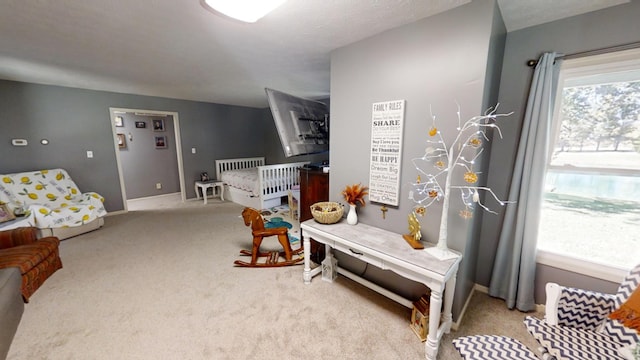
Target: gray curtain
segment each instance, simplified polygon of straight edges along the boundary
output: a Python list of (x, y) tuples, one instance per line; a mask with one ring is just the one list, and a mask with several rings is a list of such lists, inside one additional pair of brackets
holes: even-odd
[(545, 53), (539, 60), (534, 73), (525, 114), (511, 183), (507, 200), (517, 202), (506, 207), (489, 288), (489, 295), (504, 299), (508, 308), (516, 308), (522, 311), (530, 311), (535, 309), (534, 290), (537, 234), (544, 181), (547, 161), (550, 150), (553, 110), (560, 64), (560, 60), (556, 60), (556, 53)]

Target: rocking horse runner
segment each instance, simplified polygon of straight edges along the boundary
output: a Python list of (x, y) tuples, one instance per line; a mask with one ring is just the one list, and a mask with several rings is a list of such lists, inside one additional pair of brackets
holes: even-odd
[[(286, 227), (273, 228), (265, 229), (263, 218), (257, 210), (248, 207), (243, 210), (242, 215), (244, 222), (246, 226), (251, 226), (253, 238), (253, 243), (251, 252), (244, 250), (239, 251), (241, 255), (251, 255), (251, 263), (237, 260), (233, 263), (236, 265), (246, 267), (275, 267), (301, 264), (305, 257), (299, 255), (303, 252), (303, 248), (292, 251), (287, 234), (288, 230)], [(260, 252), (260, 246), (264, 237), (275, 236), (277, 236), (278, 240), (285, 251)], [(268, 257), (264, 263), (258, 263), (258, 257)], [(285, 260), (279, 261), (282, 256)], [(292, 258), (295, 254), (298, 258)]]

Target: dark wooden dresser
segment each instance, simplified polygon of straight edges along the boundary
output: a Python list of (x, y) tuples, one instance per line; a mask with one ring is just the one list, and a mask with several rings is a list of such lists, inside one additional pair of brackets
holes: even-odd
[[(299, 206), (300, 216), (300, 223), (312, 218), (310, 207), (313, 203), (329, 200), (329, 173), (325, 173), (320, 169), (312, 169), (300, 168), (300, 202)], [(310, 252), (311, 260), (319, 264), (324, 258), (324, 245), (318, 243), (312, 240)]]

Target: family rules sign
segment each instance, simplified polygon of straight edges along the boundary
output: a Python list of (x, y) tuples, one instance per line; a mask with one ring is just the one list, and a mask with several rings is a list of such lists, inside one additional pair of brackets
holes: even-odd
[(405, 100), (390, 101), (373, 103), (372, 110), (371, 135), (370, 174), (369, 183), (369, 201), (395, 206), (399, 204), (400, 177), (402, 146), (402, 140), (404, 121)]

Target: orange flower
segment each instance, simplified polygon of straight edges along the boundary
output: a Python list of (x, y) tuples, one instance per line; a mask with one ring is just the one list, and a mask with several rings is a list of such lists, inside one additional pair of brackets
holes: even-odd
[(438, 196), (438, 192), (435, 190), (430, 190), (428, 193), (429, 197), (434, 198)]
[(365, 205), (364, 196), (368, 194), (368, 187), (360, 184), (355, 184), (350, 186), (348, 185), (342, 192), (342, 194), (347, 203), (354, 205), (359, 203), (363, 206)]
[(437, 129), (436, 127), (432, 127), (429, 132), (429, 135), (432, 137), (436, 135), (437, 133)]

